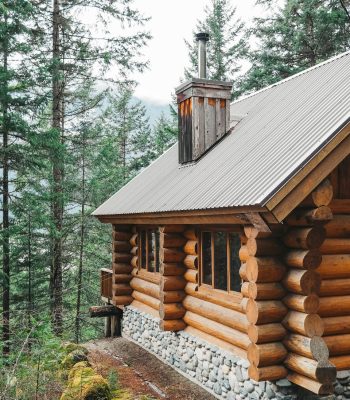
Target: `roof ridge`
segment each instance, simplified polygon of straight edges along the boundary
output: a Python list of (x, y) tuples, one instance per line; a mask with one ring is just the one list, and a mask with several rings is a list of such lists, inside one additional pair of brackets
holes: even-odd
[(290, 80), (297, 78), (297, 77), (312, 71), (316, 69), (343, 57), (347, 55), (350, 55), (350, 50), (347, 50), (328, 59), (313, 66), (292, 75), (286, 78), (267, 86), (252, 93), (244, 95), (233, 101), (229, 104), (235, 104), (254, 96), (274, 87), (282, 84)]

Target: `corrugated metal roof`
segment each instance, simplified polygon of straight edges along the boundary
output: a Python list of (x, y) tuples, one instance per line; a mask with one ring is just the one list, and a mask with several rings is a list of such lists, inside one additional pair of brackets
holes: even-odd
[(103, 204), (92, 214), (97, 215), (111, 215), (219, 208), (256, 205), (262, 205), (316, 153), (331, 139), (336, 131), (350, 119), (350, 51), (336, 57), (253, 94), (231, 103), (231, 115), (246, 115), (230, 133), (210, 151), (196, 163), (189, 166), (179, 166), (177, 143)]

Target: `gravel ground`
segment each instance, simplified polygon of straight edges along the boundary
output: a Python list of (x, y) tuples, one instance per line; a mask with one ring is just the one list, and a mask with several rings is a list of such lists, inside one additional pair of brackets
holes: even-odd
[(170, 367), (166, 365), (153, 355), (143, 349), (129, 340), (121, 338), (103, 339), (89, 342), (84, 345), (90, 352), (89, 357), (91, 362), (101, 375), (107, 376), (112, 370), (116, 371), (119, 377), (120, 385), (124, 388), (132, 392), (134, 399), (139, 399), (146, 395), (155, 399), (182, 400), (214, 400), (215, 398), (203, 389), (187, 379)]

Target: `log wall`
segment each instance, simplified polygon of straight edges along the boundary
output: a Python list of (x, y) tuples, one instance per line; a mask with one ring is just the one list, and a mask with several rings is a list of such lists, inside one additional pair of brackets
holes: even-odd
[(133, 299), (131, 295), (132, 291), (130, 284), (132, 278), (131, 274), (132, 268), (130, 263), (132, 258), (130, 240), (133, 235), (132, 228), (131, 226), (121, 225), (113, 225), (112, 234), (112, 268), (113, 272), (112, 283), (112, 301), (115, 306), (124, 305), (128, 305), (132, 303)]
[(283, 322), (288, 333), (283, 342), (288, 351), (284, 364), (289, 370), (288, 379), (297, 384), (320, 395), (332, 393), (333, 388), (332, 384), (336, 377), (336, 369), (329, 360), (329, 353), (327, 343), (323, 337), (325, 329), (322, 318), (322, 300), (319, 296), (324, 285), (319, 269), (323, 262), (321, 252), (325, 243), (326, 233), (325, 225), (332, 219), (332, 213), (329, 207), (332, 197), (332, 186), (329, 180), (325, 180), (312, 193), (285, 221), (288, 229), (284, 236), (284, 243), (288, 249), (285, 255), (285, 262), (289, 269), (283, 280), (283, 284), (288, 293), (283, 300), (289, 311)]
[(248, 332), (250, 343), (248, 349), (248, 360), (250, 361), (249, 376), (256, 381), (280, 379), (286, 377), (287, 371), (283, 364), (287, 351), (282, 341), (287, 333), (281, 322), (287, 313), (287, 307), (281, 302), (286, 292), (281, 282), (286, 272), (285, 265), (279, 260), (283, 250), (283, 246), (278, 237), (278, 232), (272, 233), (263, 233), (252, 227), (245, 227), (246, 243), (241, 249), (240, 256), (243, 263), (239, 273), (244, 281), (242, 285), (242, 292), (245, 298), (246, 314), (249, 323)]

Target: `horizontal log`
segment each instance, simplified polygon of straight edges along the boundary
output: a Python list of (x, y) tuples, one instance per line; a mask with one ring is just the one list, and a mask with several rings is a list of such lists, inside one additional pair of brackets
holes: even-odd
[(113, 272), (116, 274), (130, 274), (133, 268), (130, 264), (120, 263), (113, 263)]
[(170, 303), (164, 304), (160, 303), (159, 313), (161, 318), (165, 320), (170, 320), (181, 319), (184, 315), (186, 311), (182, 304), (180, 303)]
[(244, 297), (248, 298), (249, 296), (249, 282), (243, 282), (241, 286), (241, 293)]
[(130, 241), (113, 241), (113, 251), (118, 253), (122, 253), (126, 252), (126, 253), (130, 252), (130, 251), (132, 247), (129, 242)]
[(240, 248), (239, 253), (239, 257), (241, 261), (242, 262), (246, 262), (249, 257), (249, 254), (248, 249), (246, 245), (242, 245)]
[(292, 310), (297, 311), (308, 314), (313, 314), (317, 313), (319, 306), (319, 297), (315, 294), (311, 294), (306, 296), (302, 295), (294, 294), (289, 294), (282, 300), (287, 307), (287, 308)]
[(301, 374), (293, 373), (292, 372), (288, 374), (287, 379), (291, 382), (312, 392), (318, 395), (328, 395), (333, 393), (333, 385), (331, 384), (326, 384), (318, 382)]
[[(283, 298), (285, 294), (285, 290), (282, 285), (276, 282), (269, 283), (265, 283), (245, 282), (248, 286), (247, 291), (248, 297), (249, 297), (255, 300), (277, 300)], [(242, 286), (242, 294), (243, 292), (243, 284)]]
[(239, 270), (239, 274), (241, 278), (241, 279), (246, 281), (248, 280), (247, 275), (247, 267), (246, 263), (242, 263), (244, 264), (241, 264), (241, 266)]
[(112, 286), (114, 292), (114, 296), (120, 296), (129, 295), (132, 293), (132, 289), (129, 284), (123, 283), (113, 283)]
[(287, 354), (287, 351), (283, 344), (278, 342), (273, 343), (257, 344), (251, 343), (248, 347), (247, 352), (247, 356), (250, 363), (258, 367), (264, 367), (279, 364), (284, 360)]
[(160, 268), (160, 274), (166, 276), (182, 276), (185, 272), (188, 269), (184, 267), (182, 263), (161, 263)]
[(198, 269), (198, 256), (188, 255), (184, 258), (183, 263), (187, 268), (194, 269)]
[(243, 349), (237, 346), (235, 346), (222, 340), (217, 338), (216, 336), (210, 335), (195, 328), (190, 326), (187, 326), (184, 331), (192, 336), (199, 338), (205, 341), (210, 344), (218, 347), (222, 349), (226, 350), (243, 359), (247, 359), (247, 352)]
[(320, 289), (321, 283), (321, 279), (320, 275), (316, 272), (312, 270), (308, 270), (290, 269), (287, 274), (283, 280), (283, 284), (288, 291), (298, 294), (304, 295), (308, 295), (312, 293), (318, 293)]
[(138, 235), (139, 234), (135, 233), (131, 236), (129, 243), (130, 241), (131, 246), (134, 247), (138, 246)]
[(206, 288), (202, 286), (198, 289), (198, 285), (191, 283), (187, 283), (185, 290), (186, 294), (190, 295), (197, 298), (229, 309), (244, 313), (244, 310), (242, 309), (241, 300), (240, 296), (233, 296), (227, 293), (214, 291), (210, 289), (206, 289)]
[(184, 246), (183, 249), (184, 253), (190, 255), (198, 255), (198, 242), (195, 240), (188, 240)]
[(247, 269), (246, 274), (249, 281), (262, 283), (277, 282), (281, 280), (285, 274), (286, 268), (279, 260), (273, 257), (256, 257), (250, 256), (247, 261)]
[(232, 328), (191, 312), (187, 311), (184, 317), (184, 320), (187, 325), (191, 326), (211, 335), (215, 336), (222, 340), (244, 349), (247, 349), (250, 342), (248, 335)]
[(251, 256), (270, 256), (279, 255), (284, 251), (283, 245), (278, 241), (280, 240), (275, 238), (263, 239), (259, 239), (249, 238), (246, 245), (248, 250), (248, 254)]
[(329, 296), (346, 295), (350, 295), (350, 278), (343, 278), (341, 279), (330, 279), (324, 280), (321, 282), (321, 286), (319, 294), (322, 297)]
[(320, 248), (320, 251), (324, 254), (341, 254), (350, 253), (350, 239), (348, 238), (327, 238), (324, 242)]
[(287, 247), (299, 249), (316, 249), (320, 247), (324, 241), (326, 236), (326, 233), (324, 228), (320, 226), (309, 228), (295, 228), (291, 229), (285, 234), (283, 239), (284, 243)]
[(146, 294), (155, 298), (158, 299), (160, 298), (160, 290), (159, 285), (156, 284), (151, 282), (145, 281), (139, 278), (135, 277), (131, 280), (130, 284), (131, 288), (139, 292)]
[(133, 231), (134, 227), (130, 225), (124, 224), (113, 224), (112, 227), (112, 232), (127, 232), (131, 233)]
[(139, 265), (139, 257), (137, 256), (133, 256), (130, 262), (131, 266), (134, 268), (138, 269)]
[(188, 282), (197, 283), (198, 285), (198, 271), (189, 269), (185, 272), (184, 277)]
[(131, 281), (132, 277), (132, 275), (130, 274), (115, 274), (114, 277), (114, 282), (117, 283), (127, 283)]
[(113, 232), (113, 240), (116, 241), (129, 241), (132, 235), (132, 233), (130, 232)]
[(327, 223), (332, 220), (333, 216), (331, 209), (327, 206), (321, 206), (321, 207), (310, 209), (297, 209), (291, 214), (286, 218), (286, 223), (290, 226), (306, 226), (314, 224), (323, 224)]
[(131, 304), (133, 300), (134, 300), (132, 296), (113, 296), (113, 303), (116, 305), (127, 305)]
[(116, 263), (129, 263), (131, 260), (133, 256), (129, 253), (113, 253), (113, 262)]
[(159, 318), (159, 311), (154, 309), (151, 307), (136, 300), (133, 300), (133, 302), (131, 304), (132, 307), (137, 309), (140, 311), (150, 315), (154, 318)]
[(184, 231), (185, 229), (184, 225), (165, 225), (160, 227), (159, 230), (162, 233), (180, 233)]
[(250, 238), (256, 239), (257, 238), (259, 234), (259, 230), (255, 227), (252, 225), (248, 225), (244, 226), (244, 232), (245, 236), (249, 239)]
[(161, 320), (160, 323), (160, 329), (164, 331), (180, 331), (185, 329), (186, 327), (186, 323), (181, 319), (178, 319), (174, 320)]
[(343, 315), (345, 316), (327, 317), (323, 318), (324, 328), (324, 336), (331, 335), (345, 334), (349, 334), (350, 332), (350, 315)]
[(116, 307), (113, 305), (106, 305), (102, 306), (93, 306), (89, 308), (89, 313), (91, 318), (102, 317), (114, 316), (118, 316), (121, 317), (122, 315), (122, 311), (120, 308)]
[(283, 366), (281, 365), (277, 365), (259, 368), (253, 365), (250, 365), (248, 371), (249, 377), (255, 381), (257, 382), (264, 381), (274, 381), (285, 378), (286, 377), (288, 373), (287, 369)]
[(160, 261), (164, 263), (181, 262), (185, 259), (185, 255), (183, 252), (176, 249), (170, 248), (160, 248), (160, 249), (159, 253)]
[(132, 271), (132, 274), (133, 276), (143, 280), (144, 281), (150, 282), (158, 285), (160, 284), (161, 278), (160, 274), (155, 273), (141, 268), (141, 269), (134, 268)]
[(338, 356), (332, 357), (328, 360), (336, 367), (337, 371), (345, 370), (349, 370), (350, 368), (350, 355), (346, 355), (342, 356)]
[(169, 233), (162, 233), (160, 236), (160, 245), (161, 247), (170, 248), (177, 248), (181, 247), (185, 244), (187, 240), (181, 234)]
[(137, 256), (138, 254), (138, 247), (136, 246), (132, 248), (131, 248), (130, 252), (133, 256)]
[(245, 315), (239, 312), (229, 309), (189, 295), (183, 300), (184, 307), (189, 311), (202, 316), (219, 323), (240, 331), (246, 333), (249, 325), (248, 321)]
[(328, 179), (326, 179), (320, 183), (317, 187), (317, 188), (312, 191), (311, 196), (314, 204), (319, 207), (322, 206), (328, 206), (331, 202), (333, 198), (333, 187), (331, 181)]
[(296, 334), (290, 334), (284, 339), (283, 343), (287, 349), (293, 353), (301, 355), (317, 361), (328, 360), (329, 356), (329, 351), (327, 346), (325, 342), (322, 337), (316, 336), (310, 338), (302, 335)]
[(160, 283), (160, 287), (162, 291), (183, 290), (186, 285), (187, 281), (181, 276), (162, 276), (161, 279)]
[(157, 299), (153, 297), (138, 291), (134, 290), (132, 294), (133, 299), (134, 299), (142, 303), (147, 305), (152, 308), (158, 311), (159, 311), (160, 303), (161, 302)]
[(308, 377), (317, 381), (321, 383), (332, 383), (336, 378), (336, 370), (334, 366), (327, 360), (316, 361), (306, 357), (298, 355), (294, 353), (289, 353), (284, 361), (284, 365), (290, 370)]
[(280, 301), (275, 300), (265, 301), (254, 301), (253, 299), (249, 299), (247, 305), (246, 313), (248, 321), (253, 324), (257, 324), (258, 325), (263, 324), (267, 324), (280, 321), (284, 318), (288, 311), (284, 304)]
[(350, 355), (350, 334), (338, 334), (340, 335), (330, 336), (326, 336), (323, 338), (325, 342), (328, 347), (330, 356), (346, 355)]
[(183, 232), (183, 235), (186, 239), (191, 240), (198, 240), (198, 235), (195, 229), (188, 229)]
[(332, 220), (325, 226), (327, 237), (328, 238), (349, 238), (350, 236), (350, 215), (344, 214), (337, 214), (339, 215), (334, 215)]
[(258, 344), (265, 343), (275, 342), (280, 341), (284, 338), (286, 334), (286, 330), (281, 323), (272, 323), (271, 324), (257, 325), (250, 324), (248, 328), (248, 335), (252, 343)]
[(322, 336), (324, 331), (324, 325), (322, 320), (320, 316), (316, 314), (307, 314), (295, 311), (290, 311), (286, 316), (282, 322), (286, 329), (294, 333), (298, 333), (305, 336), (309, 337), (318, 336)]
[(322, 257), (321, 253), (317, 248), (312, 250), (290, 250), (286, 253), (284, 261), (288, 266), (300, 269), (313, 270), (320, 266), (322, 261)]
[(166, 292), (161, 291), (160, 294), (160, 301), (163, 303), (176, 303), (183, 302), (181, 301), (185, 298), (186, 294), (183, 290), (179, 290), (177, 291), (164, 291)]
[(350, 254), (341, 254), (337, 255), (322, 255), (322, 262), (316, 271), (321, 275), (322, 279), (331, 279), (346, 278), (350, 278)]
[(346, 315), (350, 315), (350, 296), (334, 296), (332, 297), (324, 297), (320, 298), (320, 304), (319, 308), (318, 313), (321, 317), (330, 317)]

